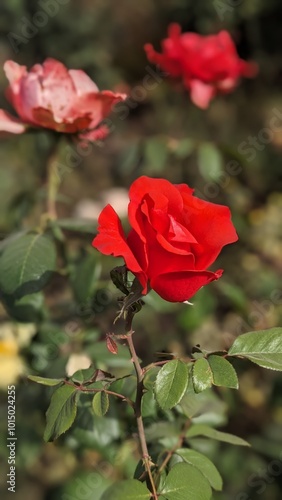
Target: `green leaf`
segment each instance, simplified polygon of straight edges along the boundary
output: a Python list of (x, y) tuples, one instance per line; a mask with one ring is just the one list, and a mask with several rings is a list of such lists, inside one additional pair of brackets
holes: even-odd
[(41, 321), (44, 316), (44, 296), (42, 292), (38, 292), (30, 295), (26, 295), (18, 299), (10, 295), (2, 295), (1, 299), (5, 308), (6, 308), (9, 315), (14, 319), (18, 321), (23, 323), (28, 322), (36, 322)]
[(166, 143), (163, 139), (159, 138), (153, 138), (146, 140), (145, 149), (146, 173), (151, 172), (161, 172), (164, 168), (167, 160), (168, 152)]
[(184, 413), (188, 418), (192, 418), (195, 414), (197, 414), (202, 407), (205, 402), (203, 404), (203, 394), (201, 393), (199, 394), (195, 393), (194, 387), (193, 384), (192, 379), (190, 379), (186, 392), (180, 403), (180, 407)]
[(271, 328), (271, 329), (259, 331), (251, 332), (241, 335), (237, 338), (229, 350), (227, 355), (244, 357), (265, 368), (282, 371), (282, 328)]
[(212, 491), (209, 483), (200, 471), (193, 466), (185, 463), (179, 463), (172, 468), (167, 477), (164, 487), (160, 493), (168, 500), (209, 500), (212, 496)]
[(158, 373), (154, 389), (155, 391), (156, 399), (160, 407), (164, 410), (170, 409), (179, 403), (184, 395), (188, 384), (188, 376), (189, 376), (187, 364), (179, 360), (172, 360), (164, 365)]
[(93, 366), (89, 366), (91, 367), (84, 369), (80, 369), (73, 373), (70, 378), (74, 382), (78, 382), (76, 383), (82, 384), (86, 381), (87, 381), (93, 377), (95, 373), (95, 369)]
[(172, 422), (158, 420), (153, 423), (147, 427), (146, 426), (145, 433), (147, 442), (151, 443), (152, 442), (160, 441), (164, 439), (176, 440), (180, 433), (181, 432), (180, 427), (176, 421), (170, 421)]
[(50, 219), (48, 228), (49, 227), (53, 235), (54, 239), (64, 244), (65, 240), (65, 237), (63, 232), (57, 223), (57, 220), (51, 220)]
[(100, 391), (95, 394), (93, 398), (92, 405), (93, 410), (95, 414), (99, 417), (101, 417), (105, 415), (108, 411), (109, 407), (109, 398), (108, 394), (103, 391)]
[(91, 448), (101, 452), (104, 457), (108, 457), (112, 461), (113, 459), (113, 454), (115, 454), (117, 450), (117, 442), (124, 442), (125, 438), (125, 430), (121, 428), (123, 424), (117, 417), (113, 418), (109, 416), (106, 418), (100, 418), (93, 414), (85, 408), (85, 412), (79, 414), (81, 415), (81, 421), (79, 421), (80, 427), (76, 426), (72, 431), (72, 435), (77, 441), (82, 449), (87, 448)]
[(211, 369), (212, 370), (213, 384), (217, 386), (222, 386), (230, 388), (238, 389), (239, 386), (238, 379), (236, 372), (231, 363), (221, 356), (215, 355), (210, 355), (207, 359)]
[(103, 369), (105, 365), (110, 368), (129, 368), (133, 365), (130, 360), (130, 355), (128, 350), (124, 345), (119, 345), (118, 354), (114, 356), (108, 351), (105, 341), (101, 342), (89, 343), (88, 350), (88, 354), (99, 369), (100, 365)]
[(15, 240), (8, 246), (5, 249), (0, 259), (0, 287), (2, 292), (7, 295), (14, 295), (18, 299), (28, 294), (32, 294), (41, 290), (46, 285), (56, 268), (56, 249), (52, 240), (43, 234), (26, 234)]
[(196, 394), (193, 388), (192, 379), (189, 383), (188, 388), (185, 395), (177, 407), (177, 411), (182, 414), (191, 419), (192, 417), (194, 423), (199, 423), (212, 426), (213, 427), (221, 426), (226, 424), (226, 420), (227, 404), (220, 399), (214, 391), (206, 391)]
[(213, 463), (203, 454), (191, 449), (185, 448), (181, 449), (177, 449), (175, 453), (181, 457), (182, 457), (185, 462), (190, 464), (200, 470), (200, 471), (210, 483), (211, 487), (218, 491), (222, 491), (222, 479), (217, 469)]
[(29, 375), (28, 378), (30, 380), (43, 385), (50, 386), (54, 386), (59, 384), (65, 380), (63, 378), (57, 379), (45, 378), (38, 376)]
[(102, 370), (96, 369), (95, 369), (92, 364), (89, 368), (84, 369), (80, 369), (73, 373), (70, 377), (71, 381), (78, 383), (81, 385), (85, 385), (94, 384), (101, 381), (112, 382), (115, 378), (114, 376), (109, 373)]
[(144, 393), (142, 398), (141, 405), (141, 410), (142, 416), (143, 418), (148, 417), (155, 417), (156, 419), (157, 413), (157, 407), (156, 402), (153, 391), (152, 390), (148, 390), (148, 391)]
[(186, 433), (186, 437), (190, 438), (198, 436), (203, 436), (214, 439), (220, 441), (230, 443), (235, 445), (244, 446), (251, 446), (245, 440), (241, 438), (228, 433), (222, 432), (203, 424), (193, 424)]
[(127, 149), (124, 150), (121, 155), (119, 161), (119, 166), (120, 170), (125, 174), (123, 175), (128, 175), (136, 169), (140, 163), (141, 155), (140, 146), (139, 141), (137, 142), (131, 142)]
[(95, 231), (96, 225), (94, 221), (88, 219), (66, 218), (64, 219), (57, 219), (56, 222), (57, 226), (58, 226), (63, 229), (76, 232), (88, 233), (93, 234)]
[(0, 242), (0, 253), (2, 253), (5, 249), (7, 247), (13, 242), (14, 242), (20, 238), (24, 235), (28, 233), (30, 231), (27, 229), (23, 229), (25, 230), (19, 230), (21, 231), (11, 233), (11, 234), (2, 240)]
[(184, 159), (191, 155), (195, 147), (195, 143), (192, 139), (188, 138), (180, 140), (177, 144), (176, 147), (173, 148), (173, 152), (176, 157), (180, 159)]
[(55, 391), (51, 399), (50, 405), (46, 413), (47, 422), (44, 434), (44, 440), (47, 441), (54, 440), (69, 429), (74, 421), (77, 410), (77, 400), (78, 392), (75, 386), (65, 385)]
[(135, 479), (131, 479), (129, 480), (125, 480), (114, 484), (108, 489), (104, 493), (101, 498), (101, 500), (148, 500), (151, 498), (151, 494), (144, 484)]
[(97, 266), (97, 262), (96, 253), (92, 251), (92, 254), (88, 255), (84, 255), (81, 261), (75, 266), (73, 274), (71, 279), (72, 285), (74, 292), (75, 298), (78, 303), (86, 306), (90, 309), (89, 314), (90, 316), (93, 312), (91, 309), (92, 304), (90, 300), (93, 296), (96, 286), (97, 280), (99, 276), (100, 272), (99, 266)]
[(156, 383), (156, 378), (160, 370), (160, 367), (158, 366), (153, 366), (150, 370), (146, 371), (143, 381), (143, 384), (145, 388), (149, 390), (154, 389), (155, 381)]
[[(78, 468), (68, 475), (68, 478), (61, 483), (59, 495), (56, 500), (100, 500), (103, 493), (112, 483), (110, 478), (110, 474), (105, 474), (95, 466), (91, 471), (89, 467), (76, 467)], [(103, 458), (105, 460), (110, 460), (106, 455), (105, 450), (104, 449)], [(51, 499), (55, 500), (55, 496), (51, 494)], [(31, 497), (31, 500), (37, 500), (35, 499)]]
[(135, 468), (134, 474), (133, 478), (138, 480), (143, 476), (144, 472), (144, 464), (142, 459), (140, 459), (137, 464)]
[(152, 471), (152, 474), (155, 484), (157, 490), (162, 490), (165, 485), (168, 473), (166, 469), (162, 470), (160, 474), (157, 468), (156, 469)]
[(207, 142), (200, 145), (198, 149), (198, 157), (199, 169), (201, 174), (206, 181), (216, 181), (220, 176), (223, 170), (223, 159), (221, 154), (217, 147), (212, 143)]
[(244, 313), (246, 312), (247, 308), (247, 297), (246, 293), (241, 287), (223, 280), (222, 281), (218, 280), (216, 283), (217, 288), (218, 288), (225, 297), (230, 301), (232, 305), (239, 309)]
[(194, 389), (196, 393), (199, 393), (208, 388), (212, 386), (212, 381), (213, 381), (211, 369), (208, 362), (205, 358), (199, 358), (201, 359), (197, 359), (193, 366), (192, 373), (192, 377)]

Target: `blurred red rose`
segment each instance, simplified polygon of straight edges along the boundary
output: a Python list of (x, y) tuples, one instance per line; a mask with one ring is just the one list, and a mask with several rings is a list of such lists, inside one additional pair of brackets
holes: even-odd
[(254, 77), (257, 72), (257, 65), (254, 63), (249, 63), (239, 58), (237, 53), (235, 44), (227, 31), (221, 31), (215, 35), (204, 36), (194, 33), (187, 33), (181, 34), (181, 27), (176, 23), (170, 25), (168, 31), (169, 37), (162, 42), (162, 53), (156, 52), (151, 44), (147, 44), (144, 46), (149, 61), (157, 64), (173, 78), (180, 78), (190, 93), (192, 102), (199, 107), (204, 109), (208, 107), (210, 101), (218, 92), (225, 93), (231, 92), (236, 86), (240, 77)]
[(49, 58), (41, 65), (36, 63), (28, 73), (26, 66), (21, 66), (12, 61), (6, 61), (3, 67), (10, 84), (5, 94), (17, 113), (19, 118), (14, 117), (4, 110), (0, 110), (0, 131), (18, 134), (23, 133), (28, 126), (48, 128), (63, 133), (78, 134), (81, 139), (93, 141), (105, 137), (108, 132), (107, 127), (101, 123), (111, 111), (114, 104), (126, 98), (125, 94), (108, 91), (99, 91), (95, 83), (81, 70), (69, 70), (59, 61)]
[(234, 242), (238, 239), (235, 229), (231, 221), (229, 208), (202, 200), (193, 196), (193, 190), (184, 184), (174, 185), (164, 179), (155, 179), (144, 176), (133, 182), (129, 192), (129, 199), (128, 214), (131, 230), (126, 238), (119, 218), (111, 205), (107, 205), (100, 214), (99, 221), (98, 234), (91, 244), (103, 254), (123, 257), (127, 268), (136, 276), (143, 288), (143, 294), (147, 293), (150, 288), (154, 289), (164, 299), (171, 302), (184, 302), (192, 296), (203, 286), (220, 277), (223, 271), (219, 270), (215, 272), (207, 271), (208, 267), (213, 263), (224, 245)]

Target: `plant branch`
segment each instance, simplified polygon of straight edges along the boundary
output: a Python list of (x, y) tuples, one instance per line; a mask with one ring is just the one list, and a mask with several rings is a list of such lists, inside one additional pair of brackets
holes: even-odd
[(50, 219), (57, 219), (56, 205), (56, 201), (58, 189), (60, 184), (60, 180), (59, 175), (57, 168), (57, 160), (56, 162), (57, 155), (56, 150), (50, 157), (48, 161), (47, 167), (48, 171), (47, 186), (47, 214)]
[(182, 446), (188, 429), (190, 427), (191, 423), (190, 419), (188, 419), (185, 423), (176, 445), (170, 450), (168, 451), (166, 456), (164, 460), (158, 469), (158, 474), (162, 474), (161, 473), (165, 468), (169, 462), (176, 450)]
[(104, 389), (89, 389), (88, 387), (81, 385), (77, 385), (74, 383), (66, 380), (63, 382), (67, 385), (68, 385), (72, 386), (83, 392), (91, 393), (104, 392), (109, 395), (111, 395), (119, 398), (127, 402), (133, 409), (134, 407), (134, 402), (129, 398), (119, 393), (109, 390), (102, 388)]
[(137, 424), (138, 433), (142, 455), (143, 462), (152, 488), (153, 499), (157, 500), (158, 498), (157, 492), (154, 480), (152, 474), (151, 468), (153, 464), (149, 455), (146, 441), (144, 425), (141, 411), (141, 407), (144, 385), (143, 387), (144, 372), (141, 367), (134, 345), (132, 337), (133, 333), (132, 326), (132, 322), (134, 314), (127, 310), (127, 322), (128, 332), (126, 338), (127, 343), (132, 359), (136, 373), (137, 377), (137, 390), (135, 403), (134, 407)]
[(150, 364), (143, 368), (143, 372), (144, 374), (148, 372), (148, 371), (154, 367), (161, 366), (162, 366), (169, 362), (171, 360), (164, 360), (162, 361), (154, 362)]

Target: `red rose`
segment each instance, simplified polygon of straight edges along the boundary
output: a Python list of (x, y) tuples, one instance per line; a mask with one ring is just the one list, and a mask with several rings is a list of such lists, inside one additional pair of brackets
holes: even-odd
[(239, 58), (237, 53), (235, 44), (227, 31), (222, 31), (215, 35), (204, 36), (194, 33), (187, 33), (181, 34), (181, 27), (177, 24), (171, 24), (169, 27), (169, 37), (162, 42), (162, 53), (157, 53), (151, 44), (146, 44), (144, 48), (147, 54), (148, 60), (159, 65), (172, 77), (182, 79), (184, 85), (190, 93), (192, 102), (201, 108), (207, 108), (212, 98), (219, 92), (224, 93), (231, 92), (237, 84), (240, 77), (251, 77), (255, 76), (257, 72), (257, 68), (256, 64), (247, 62)]
[(107, 205), (100, 214), (99, 221), (98, 235), (93, 239), (93, 246), (103, 254), (123, 257), (127, 268), (137, 277), (143, 288), (143, 294), (147, 293), (149, 288), (154, 289), (161, 297), (171, 302), (184, 302), (196, 293), (201, 287), (218, 278), (222, 275), (222, 269), (215, 272), (205, 270), (215, 261), (224, 245), (237, 241), (237, 234), (231, 221), (229, 208), (204, 201), (193, 196), (193, 190), (184, 184), (174, 185), (164, 179), (155, 179), (144, 176), (133, 182), (129, 192), (130, 202), (128, 208), (128, 217), (132, 228), (126, 238), (120, 220), (111, 205)]
[(21, 66), (12, 61), (5, 61), (4, 70), (11, 85), (7, 88), (7, 97), (20, 118), (15, 118), (5, 111), (0, 109), (0, 131), (18, 134), (23, 133), (28, 126), (42, 127), (65, 133), (78, 134), (81, 139), (90, 140), (97, 140), (108, 134), (107, 126), (101, 125), (102, 120), (109, 114), (114, 104), (125, 99), (127, 95), (108, 91), (99, 91), (95, 83), (81, 70), (69, 70), (60, 62), (49, 58), (42, 65), (37, 64), (28, 72), (25, 66)]

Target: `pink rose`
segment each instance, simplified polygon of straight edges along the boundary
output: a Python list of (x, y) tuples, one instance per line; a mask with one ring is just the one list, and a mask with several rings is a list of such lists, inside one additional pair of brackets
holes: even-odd
[(30, 126), (47, 128), (59, 132), (78, 135), (80, 139), (92, 141), (105, 137), (108, 132), (107, 127), (101, 123), (109, 114), (114, 104), (125, 99), (127, 95), (120, 93), (114, 93), (110, 91), (99, 91), (95, 83), (81, 70), (69, 70), (60, 62), (54, 59), (48, 58), (42, 65), (36, 64), (28, 72), (25, 66), (21, 66), (13, 61), (5, 61), (4, 70), (10, 84), (6, 92), (7, 97), (17, 113), (19, 118), (14, 117), (4, 110), (0, 110), (0, 130), (16, 134), (22, 133)]

